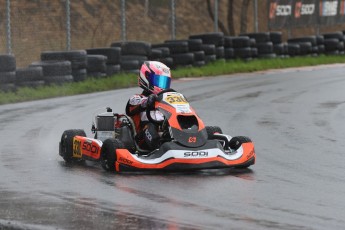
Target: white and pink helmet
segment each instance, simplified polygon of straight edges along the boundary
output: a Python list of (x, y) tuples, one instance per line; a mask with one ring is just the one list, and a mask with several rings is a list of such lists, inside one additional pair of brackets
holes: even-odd
[(139, 86), (145, 90), (150, 92), (156, 94), (165, 89), (166, 89), (170, 88), (171, 78), (170, 68), (168, 67), (164, 64), (160, 62), (156, 61), (145, 61), (142, 65), (139, 74), (138, 78), (138, 82)]

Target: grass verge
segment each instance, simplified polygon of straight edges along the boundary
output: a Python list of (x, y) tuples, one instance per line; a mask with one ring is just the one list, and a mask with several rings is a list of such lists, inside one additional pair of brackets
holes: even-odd
[[(341, 55), (337, 56), (298, 57), (282, 59), (278, 58), (272, 59), (255, 59), (250, 61), (236, 60), (226, 61), (220, 60), (201, 67), (181, 68), (172, 71), (173, 78), (199, 77), (204, 76), (213, 76), (238, 73), (251, 72), (273, 69), (287, 68), (292, 67), (312, 66), (326, 64), (345, 63), (345, 56)], [(81, 82), (77, 82), (60, 85), (44, 86), (36, 88), (31, 88), (25, 87), (19, 88), (14, 92), (0, 92), (0, 104), (16, 103), (26, 101), (73, 95), (90, 93), (129, 87), (133, 86), (137, 84), (137, 76), (134, 74), (120, 74), (108, 78), (98, 79), (91, 78)]]

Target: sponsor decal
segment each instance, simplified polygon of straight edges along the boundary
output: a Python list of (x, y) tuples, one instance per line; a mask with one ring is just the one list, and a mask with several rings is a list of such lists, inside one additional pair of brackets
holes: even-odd
[(171, 73), (170, 72), (170, 70), (166, 68), (163, 68), (163, 72), (167, 74)]
[(152, 136), (148, 130), (147, 128), (145, 131), (145, 134), (149, 141), (152, 141)]
[(197, 139), (196, 137), (189, 137), (188, 142), (191, 143), (196, 143)]
[(134, 164), (132, 163), (134, 162), (130, 160), (122, 157), (120, 157), (118, 161), (125, 164), (130, 165)]
[(338, 0), (320, 0), (320, 16), (335, 16), (337, 15), (338, 7)]
[(270, 5), (269, 15), (269, 19), (273, 19), (275, 18), (277, 3), (275, 2), (271, 2)]
[(141, 103), (142, 98), (138, 95), (135, 95), (131, 97), (130, 100), (130, 104), (133, 105), (137, 105)]
[(99, 148), (98, 146), (93, 144), (91, 140), (91, 143), (87, 140), (83, 143), (82, 148), (83, 150), (91, 153), (94, 154), (98, 153)]
[(340, 13), (341, 15), (345, 15), (345, 0), (341, 0), (340, 5)]
[(206, 157), (208, 156), (208, 152), (206, 151), (187, 151), (189, 152), (184, 152), (184, 157)]
[(247, 160), (251, 158), (254, 154), (255, 152), (254, 147), (253, 150), (249, 152), (249, 154), (247, 156)]
[(308, 15), (313, 15), (315, 11), (315, 4), (304, 4), (300, 1), (297, 1), (295, 5), (295, 18), (300, 18), (301, 16)]
[(271, 2), (270, 5), (270, 10), (269, 17), (270, 19), (274, 19), (277, 16), (290, 16), (292, 13), (292, 9), (291, 5), (279, 5), (275, 2)]

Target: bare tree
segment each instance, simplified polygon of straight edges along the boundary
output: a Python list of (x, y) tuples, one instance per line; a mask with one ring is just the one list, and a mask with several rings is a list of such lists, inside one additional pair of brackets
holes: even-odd
[(229, 35), (234, 36), (235, 34), (234, 21), (233, 17), (234, 11), (234, 5), (233, 7), (234, 0), (228, 0), (228, 10), (227, 14), (228, 22)]
[[(220, 30), (226, 35), (230, 34), (229, 33), (222, 21), (220, 21), (219, 18), (217, 23)], [(213, 21), (214, 19), (214, 12), (211, 6), (211, 0), (207, 0), (207, 9), (210, 16)]]
[(247, 20), (248, 8), (251, 0), (243, 0), (241, 10), (241, 22), (240, 33), (246, 33), (247, 31)]
[[(234, 8), (233, 6), (234, 0), (228, 0), (227, 17), (227, 22), (228, 27), (227, 29), (223, 22), (218, 19), (218, 22), (217, 22), (220, 29), (225, 35), (229, 35), (234, 36), (235, 34), (234, 22), (233, 17), (233, 12)], [(212, 20), (214, 20), (214, 15), (213, 10), (211, 6), (211, 0), (207, 0), (207, 6), (208, 12)]]

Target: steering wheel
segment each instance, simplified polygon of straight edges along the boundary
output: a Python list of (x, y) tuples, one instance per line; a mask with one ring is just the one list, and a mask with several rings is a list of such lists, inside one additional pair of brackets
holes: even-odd
[[(146, 109), (146, 113), (148, 120), (152, 123), (153, 123), (157, 125), (162, 125), (164, 121), (165, 120), (158, 121), (152, 118), (151, 113), (151, 111), (155, 110), (155, 107), (151, 108), (148, 105)], [(170, 88), (163, 90), (157, 94), (157, 98), (158, 97), (167, 92), (176, 92), (176, 91)]]
[(159, 96), (167, 92), (176, 92), (174, 89), (170, 88), (163, 90), (158, 93), (157, 96)]

